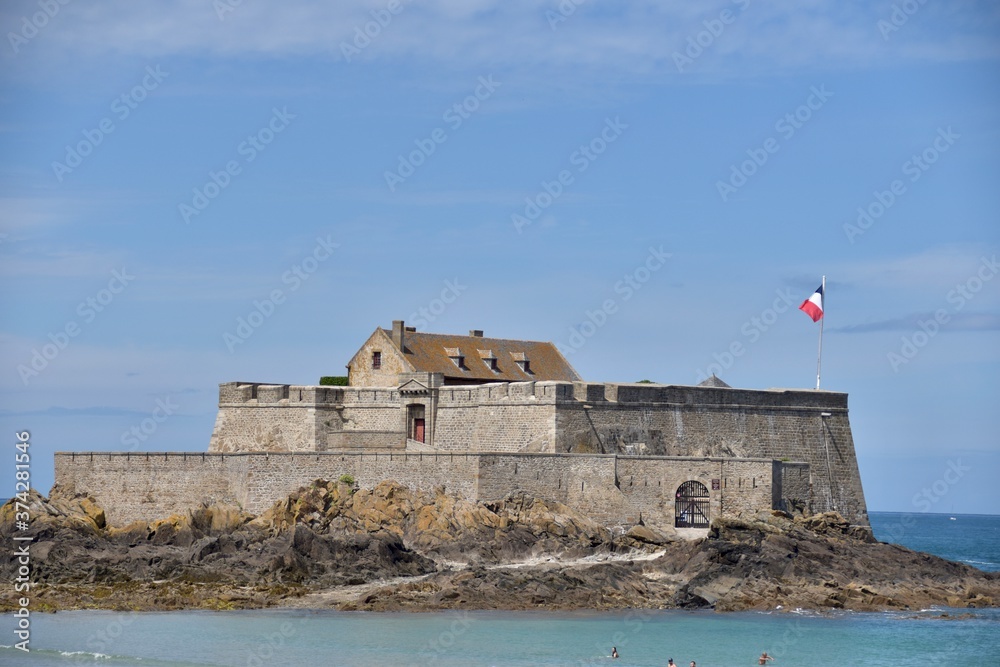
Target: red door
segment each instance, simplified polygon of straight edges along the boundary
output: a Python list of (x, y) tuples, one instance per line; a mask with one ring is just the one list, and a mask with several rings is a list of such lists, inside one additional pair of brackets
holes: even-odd
[(414, 418), (414, 440), (422, 443), (425, 442), (425, 420), (422, 418)]

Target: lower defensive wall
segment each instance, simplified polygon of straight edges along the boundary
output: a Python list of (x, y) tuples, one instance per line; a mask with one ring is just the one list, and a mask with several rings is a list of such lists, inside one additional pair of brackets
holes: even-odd
[(206, 502), (235, 505), (257, 515), (296, 489), (318, 478), (337, 479), (349, 473), (361, 487), (373, 487), (387, 478), (416, 489), (444, 488), (446, 492), (470, 501), (498, 500), (515, 490), (561, 502), (612, 528), (625, 527), (641, 522), (663, 528), (675, 526), (678, 489), (687, 482), (698, 482), (707, 490), (707, 518), (751, 516), (764, 507), (807, 511), (812, 493), (809, 464), (758, 459), (632, 456), (606, 454), (341, 452), (283, 453), (156, 453), (60, 452), (56, 454), (56, 484), (65, 492), (88, 492), (104, 507), (109, 525), (122, 526), (136, 520), (149, 521), (187, 510)]

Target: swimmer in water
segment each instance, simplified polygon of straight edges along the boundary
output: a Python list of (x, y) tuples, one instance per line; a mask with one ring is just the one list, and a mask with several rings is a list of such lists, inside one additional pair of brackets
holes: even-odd
[(615, 659), (619, 658), (619, 655), (616, 649), (617, 648), (613, 646), (611, 656), (614, 660)]

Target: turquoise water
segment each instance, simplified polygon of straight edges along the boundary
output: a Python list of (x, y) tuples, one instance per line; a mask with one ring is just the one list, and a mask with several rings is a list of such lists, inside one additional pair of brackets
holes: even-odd
[[(0, 621), (0, 665), (39, 667), (74, 665), (263, 667), (267, 665), (407, 666), (411, 665), (531, 667), (601, 665), (618, 667), (664, 665), (670, 656), (681, 667), (696, 659), (699, 667), (754, 665), (762, 649), (775, 656), (774, 666), (866, 665), (903, 667), (930, 664), (1000, 666), (1000, 610), (954, 610), (937, 609), (902, 613), (724, 613), (680, 611), (634, 611), (611, 613), (458, 612), (386, 614), (285, 610), (230, 612), (119, 613), (86, 611), (31, 615), (31, 653), (12, 649), (16, 619), (8, 613)], [(873, 513), (872, 524), (877, 536), (906, 544), (928, 544), (958, 560), (982, 562), (991, 569), (1000, 569), (1000, 517), (912, 515)], [(611, 646), (617, 646), (621, 659), (610, 660)]]
[(874, 534), (880, 541), (896, 543), (911, 549), (934, 554), (954, 561), (963, 562), (985, 571), (1000, 571), (1000, 517), (991, 515), (962, 515), (872, 512), (869, 517)]
[[(0, 649), (0, 664), (34, 666), (93, 664), (113, 666), (262, 665), (436, 665), (440, 666), (501, 665), (514, 667), (570, 665), (663, 666), (669, 656), (684, 667), (694, 658), (700, 666), (751, 665), (763, 649), (776, 657), (775, 665), (819, 666), (838, 665), (917, 666), (945, 662), (949, 665), (997, 665), (1000, 654), (1000, 612), (989, 610), (961, 620), (939, 618), (940, 611), (919, 613), (815, 615), (699, 612), (547, 613), (465, 612), (417, 614), (380, 614), (286, 611), (148, 613), (68, 612), (34, 617), (30, 655), (8, 648)], [(614, 644), (622, 657), (614, 662), (608, 657)]]

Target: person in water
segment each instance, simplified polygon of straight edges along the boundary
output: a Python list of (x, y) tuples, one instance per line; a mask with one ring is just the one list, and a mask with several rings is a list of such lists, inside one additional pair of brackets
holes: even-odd
[(772, 661), (775, 659), (768, 655), (765, 650), (760, 656), (758, 664), (761, 665), (766, 665), (768, 661)]
[(617, 651), (616, 647), (613, 646), (611, 656), (614, 660), (615, 659), (619, 658), (619, 655)]
[(672, 658), (668, 658), (668, 667), (676, 667), (676, 666)]

